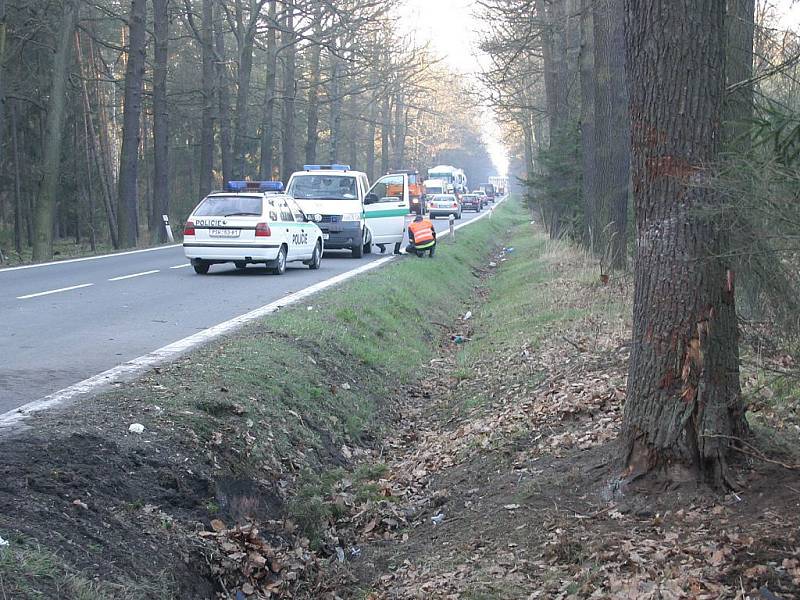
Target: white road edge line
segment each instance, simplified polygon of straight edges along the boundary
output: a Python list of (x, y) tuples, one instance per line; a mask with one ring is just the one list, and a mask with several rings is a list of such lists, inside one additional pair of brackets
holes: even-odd
[(95, 285), (92, 283), (88, 283), (86, 284), (81, 284), (57, 289), (25, 295), (17, 297), (18, 300), (22, 300), (27, 299), (44, 296), (48, 295), (72, 290), (77, 289), (89, 287)]
[(133, 278), (160, 272), (157, 268), (156, 270), (151, 270), (143, 272), (136, 273), (123, 276), (113, 277), (115, 278), (109, 278), (108, 281), (119, 281)]
[[(111, 385), (130, 381), (143, 372), (155, 366), (169, 362), (181, 355), (224, 335), (232, 332), (250, 322), (275, 312), (279, 309), (296, 303), (319, 292), (386, 264), (395, 260), (398, 256), (392, 255), (366, 264), (288, 295), (276, 301), (167, 345), (154, 351), (112, 368), (40, 399), (28, 403), (0, 415), (0, 430), (20, 425), (24, 419), (35, 413), (52, 408), (79, 396), (90, 393)], [(492, 211), (488, 211), (454, 228), (459, 229), (490, 215)], [(505, 198), (494, 205), (499, 205)]]
[(174, 248), (183, 246), (181, 243), (162, 246), (114, 253), (102, 255), (92, 256), (33, 264), (14, 267), (0, 268), (0, 274), (13, 271), (57, 265), (88, 261), (142, 253), (157, 251)]
[(191, 266), (190, 265), (189, 263), (185, 263), (183, 264), (177, 265), (169, 267), (171, 269), (177, 269), (187, 267)]

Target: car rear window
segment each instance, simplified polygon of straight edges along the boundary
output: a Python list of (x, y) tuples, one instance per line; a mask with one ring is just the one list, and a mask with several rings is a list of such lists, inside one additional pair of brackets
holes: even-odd
[(261, 216), (262, 212), (262, 197), (246, 196), (230, 195), (232, 196), (213, 196), (205, 198), (200, 204), (194, 212), (194, 216)]

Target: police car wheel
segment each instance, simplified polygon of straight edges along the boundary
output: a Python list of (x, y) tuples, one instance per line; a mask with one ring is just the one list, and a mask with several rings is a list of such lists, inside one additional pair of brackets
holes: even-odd
[(272, 272), (277, 275), (281, 275), (285, 273), (286, 269), (286, 265), (287, 253), (286, 246), (282, 246), (279, 250), (278, 256), (274, 263), (274, 267), (272, 268)]
[(320, 268), (321, 262), (321, 246), (319, 240), (315, 246), (313, 254), (311, 259), (308, 265), (311, 270), (315, 270)]
[(196, 261), (192, 263), (194, 270), (197, 274), (205, 275), (209, 272), (210, 264), (205, 262), (200, 261)]

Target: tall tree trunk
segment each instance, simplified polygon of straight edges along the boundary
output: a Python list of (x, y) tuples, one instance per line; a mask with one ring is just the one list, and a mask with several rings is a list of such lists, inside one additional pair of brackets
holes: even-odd
[(251, 2), (251, 12), (248, 22), (241, 27), (238, 58), (236, 108), (233, 151), (233, 177), (238, 180), (245, 176), (245, 162), (247, 130), (250, 126), (248, 115), (252, 71), (254, 42), (259, 20), (258, 16), (263, 2)]
[(119, 235), (121, 247), (131, 247), (136, 245), (138, 237), (138, 165), (141, 130), (142, 93), (145, 62), (146, 0), (132, 0), (129, 18), (129, 41), (125, 80), (123, 124), (118, 187), (119, 217)]
[(35, 204), (33, 247), (33, 260), (47, 260), (53, 257), (53, 228), (55, 223), (57, 194), (60, 172), (61, 152), (64, 124), (66, 96), (66, 85), (71, 55), (71, 42), (77, 18), (78, 10), (74, 0), (64, 0), (63, 11), (52, 71), (52, 81), (48, 105), (44, 144), (42, 171), (44, 175), (38, 200)]
[(341, 81), (339, 59), (336, 55), (332, 55), (330, 93), (330, 135), (329, 162), (332, 164), (339, 161), (339, 154), (341, 143), (342, 128), (341, 125), (342, 100)]
[(5, 70), (7, 37), (6, 6), (6, 0), (0, 0), (0, 164), (3, 164), (5, 157), (5, 148), (4, 141), (6, 137), (7, 105), (5, 86)]
[[(727, 0), (726, 29), (726, 86), (749, 81), (753, 74), (753, 49), (755, 0)], [(748, 134), (751, 128), (750, 121), (753, 115), (753, 96), (754, 88), (752, 83), (746, 83), (725, 97), (723, 117), (724, 123), (724, 138), (726, 150), (746, 153), (750, 147), (750, 138)]]
[(371, 181), (376, 180), (375, 166), (376, 162), (375, 157), (375, 150), (376, 124), (378, 113), (378, 103), (377, 98), (372, 98), (369, 102), (369, 112), (368, 119), (369, 119), (365, 150), (367, 163), (366, 168), (366, 172)]
[(381, 128), (381, 174), (386, 174), (389, 170), (390, 159), (389, 152), (389, 133), (391, 126), (391, 117), (392, 113), (391, 98), (391, 94), (387, 92), (384, 101), (382, 113)]
[(203, 100), (200, 134), (198, 196), (203, 197), (211, 191), (213, 186), (214, 151), (214, 111), (215, 93), (218, 84), (214, 66), (213, 28), (214, 24), (214, 0), (202, 0), (202, 6), (200, 39), (202, 68), (201, 81)]
[(162, 216), (169, 213), (170, 206), (169, 169), (169, 119), (167, 97), (167, 76), (169, 21), (169, 0), (153, 0), (154, 43), (153, 92), (153, 154), (154, 160), (152, 209), (150, 223), (151, 237), (154, 241), (165, 242), (167, 238)]
[(276, 0), (271, 0), (269, 4), (269, 26), (267, 34), (267, 59), (265, 79), (265, 90), (264, 111), (262, 117), (262, 130), (260, 156), (260, 179), (272, 179), (273, 173), (274, 117), (274, 109), (276, 101), (277, 67), (277, 35), (276, 23), (277, 15)]
[[(305, 161), (308, 165), (316, 163), (318, 137), (319, 115), (320, 60), (321, 50), (321, 45), (316, 43), (311, 47), (310, 70), (310, 77), (307, 104), (307, 120), (305, 154)], [(320, 38), (321, 32), (318, 27), (315, 31), (315, 37)]]
[(394, 136), (395, 147), (394, 150), (394, 159), (396, 164), (396, 168), (403, 169), (404, 154), (405, 148), (405, 104), (402, 90), (398, 90), (395, 95)]
[(281, 44), (285, 49), (283, 68), (283, 87), (284, 91), (282, 107), (283, 111), (282, 119), (283, 123), (282, 136), (282, 161), (281, 176), (284, 181), (296, 170), (297, 165), (295, 145), (295, 133), (294, 129), (296, 84), (295, 78), (296, 40), (294, 29), (294, 23), (293, 6), (286, 6), (283, 21), (283, 30), (281, 34)]
[(723, 258), (727, 250), (726, 228), (717, 213), (723, 198), (710, 187), (711, 169), (719, 150), (724, 82), (724, 40), (722, 3), (691, 1), (678, 11), (671, 0), (625, 0), (626, 40), (632, 123), (633, 184), (636, 203), (637, 241), (632, 347), (622, 436), (624, 447), (625, 482), (649, 473), (682, 480), (687, 472), (718, 486), (727, 483), (727, 458), (734, 438), (747, 431), (739, 380), (739, 364), (734, 293), (734, 276)]
[(14, 163), (14, 199), (15, 203), (14, 236), (15, 250), (19, 255), (22, 250), (23, 230), (24, 218), (22, 200), (20, 172), (20, 159), (17, 124), (16, 109), (16, 103), (12, 102), (10, 106), (10, 123), (11, 133), (12, 155)]
[(627, 260), (627, 214), (630, 172), (630, 144), (628, 102), (626, 89), (624, 15), (620, 5), (616, 0), (597, 0), (594, 4), (595, 73), (597, 77), (596, 100), (596, 121), (599, 201), (598, 206), (599, 212), (598, 225), (602, 232), (600, 252), (608, 252), (611, 267), (624, 270)]
[(580, 66), (579, 70), (581, 95), (581, 116), (580, 120), (583, 168), (582, 169), (582, 189), (585, 223), (585, 241), (588, 248), (596, 254), (600, 251), (599, 237), (601, 233), (598, 225), (597, 212), (597, 204), (599, 200), (597, 171), (599, 167), (597, 153), (595, 123), (595, 93), (594, 44), (592, 8), (593, 0), (582, 0), (581, 11), (581, 39)]
[[(233, 157), (231, 139), (230, 96), (230, 79), (228, 71), (226, 50), (222, 0), (216, 0), (220, 3), (214, 8), (213, 21), (213, 34), (214, 72), (215, 76), (212, 96), (216, 96), (218, 110), (217, 117), (219, 133), (220, 157), (223, 181), (233, 180)], [(212, 132), (211, 160), (213, 165), (213, 130)]]

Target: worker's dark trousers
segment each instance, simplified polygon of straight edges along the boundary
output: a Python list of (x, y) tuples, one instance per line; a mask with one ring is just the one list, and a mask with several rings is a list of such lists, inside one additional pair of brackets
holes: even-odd
[(407, 247), (406, 252), (410, 254), (415, 254), (420, 257), (424, 256), (425, 252), (429, 252), (429, 257), (433, 258), (435, 250), (436, 244), (434, 241), (434, 244), (429, 247), (422, 249), (417, 249), (415, 245), (410, 243)]

